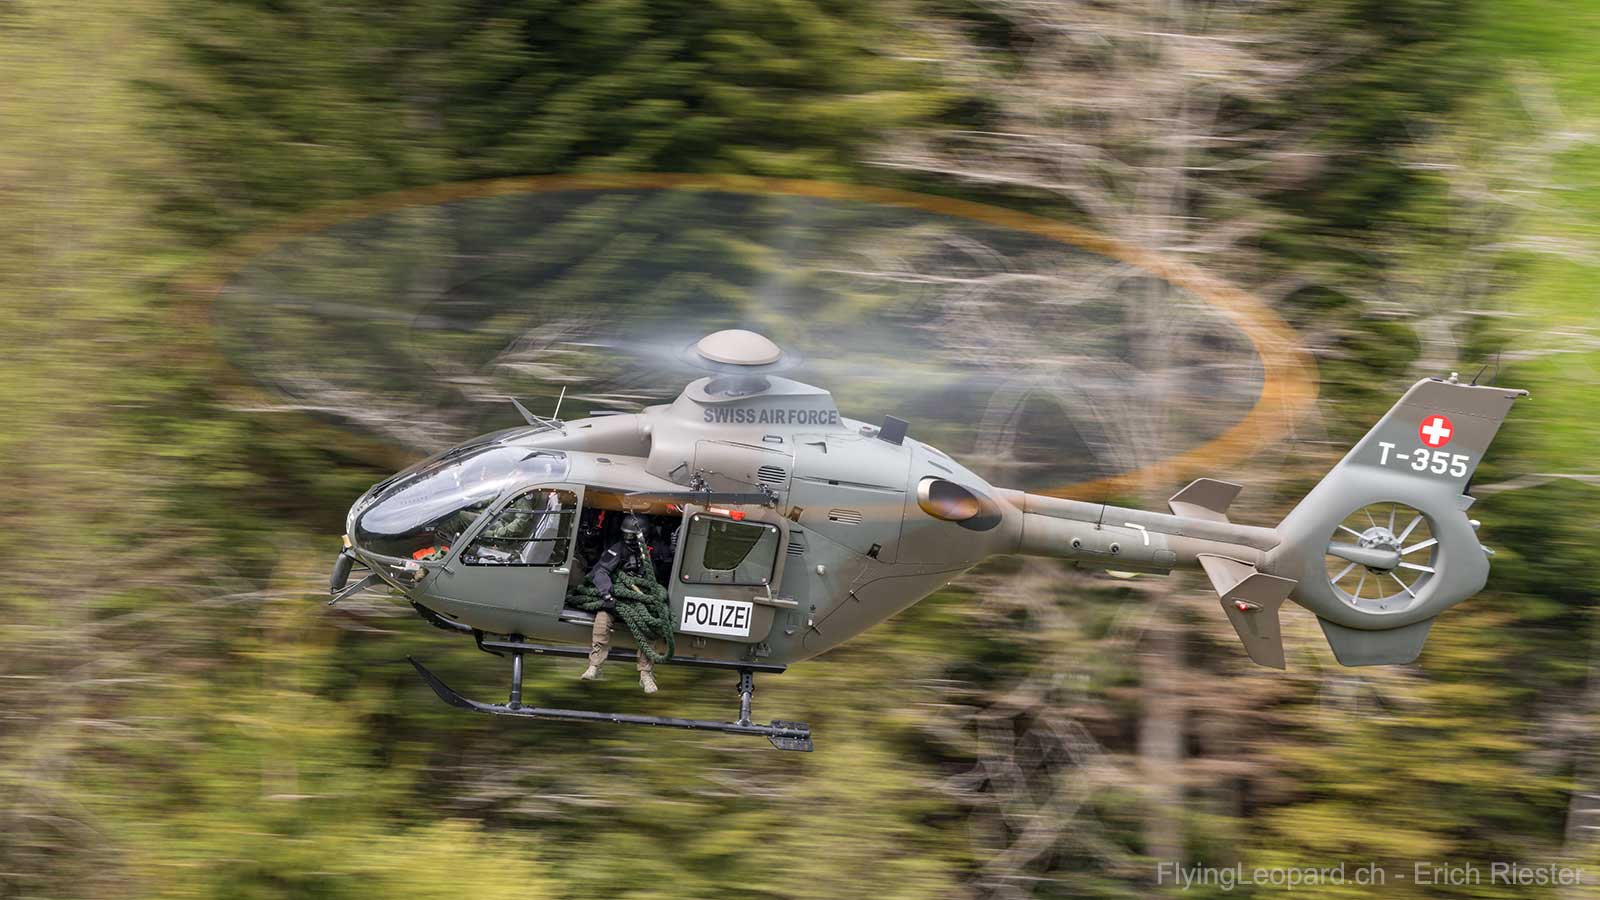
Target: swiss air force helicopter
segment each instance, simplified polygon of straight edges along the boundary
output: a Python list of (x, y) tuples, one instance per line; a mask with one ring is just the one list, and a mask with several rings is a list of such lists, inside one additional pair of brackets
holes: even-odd
[[(1463, 492), (1519, 391), (1434, 378), (1418, 382), (1275, 528), (1235, 524), (1226, 513), (1241, 486), (1203, 477), (1170, 498), (1170, 515), (996, 488), (940, 451), (909, 436), (907, 422), (888, 416), (878, 426), (842, 416), (828, 391), (778, 376), (789, 360), (776, 344), (749, 331), (729, 330), (703, 337), (687, 354), (713, 375), (691, 382), (671, 404), (573, 422), (535, 416), (518, 404), (529, 425), (476, 437), (377, 484), (352, 506), (331, 582), (334, 602), (369, 587), (386, 587), (404, 596), (424, 619), (513, 661), (509, 702), (493, 705), (463, 698), (414, 659), (415, 668), (445, 703), (494, 715), (658, 725), (765, 736), (780, 749), (811, 750), (810, 728), (802, 722), (752, 722), (753, 677), (817, 656), (905, 609), (992, 555), (1017, 554), (1062, 558), (1089, 569), (1162, 574), (1181, 568), (1203, 569), (1252, 661), (1284, 668), (1278, 609), (1287, 597), (1315, 613), (1340, 664), (1355, 666), (1411, 662), (1418, 656), (1435, 616), (1483, 588), (1489, 567)], [(587, 656), (593, 614), (568, 605), (569, 592), (584, 580), (597, 554), (629, 515), (643, 527), (656, 577), (667, 589), (677, 650), (669, 663), (731, 670), (739, 675), (739, 718), (724, 722), (545, 708), (523, 704), (520, 685), (525, 654)], [(619, 629), (612, 659), (634, 659), (634, 641)], [(351, 583), (354, 565), (368, 571)]]

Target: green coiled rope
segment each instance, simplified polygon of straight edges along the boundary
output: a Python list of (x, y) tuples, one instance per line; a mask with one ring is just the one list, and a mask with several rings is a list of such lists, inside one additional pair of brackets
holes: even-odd
[[(641, 576), (618, 570), (613, 581), (614, 614), (625, 623), (640, 651), (653, 663), (666, 662), (676, 651), (667, 589), (656, 580), (650, 564), (646, 562)], [(604, 600), (592, 582), (587, 581), (569, 590), (567, 604), (590, 613), (601, 610)], [(653, 646), (656, 640), (664, 641), (667, 648), (665, 655), (656, 651)]]

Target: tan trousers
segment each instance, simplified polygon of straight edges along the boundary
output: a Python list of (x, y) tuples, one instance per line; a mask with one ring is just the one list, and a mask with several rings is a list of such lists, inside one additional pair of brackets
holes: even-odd
[[(596, 612), (591, 634), (591, 648), (588, 659), (589, 665), (598, 668), (605, 662), (609, 651), (610, 634), (613, 629), (616, 618), (612, 612), (601, 610)], [(636, 666), (639, 672), (653, 672), (653, 664), (642, 650), (638, 654)]]

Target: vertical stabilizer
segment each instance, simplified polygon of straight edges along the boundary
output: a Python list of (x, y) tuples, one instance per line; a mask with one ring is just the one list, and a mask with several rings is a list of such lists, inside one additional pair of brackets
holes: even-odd
[(1465, 510), (1473, 503), (1465, 488), (1514, 403), (1527, 392), (1440, 379), (1418, 381), (1278, 526), (1279, 544), (1268, 553), (1262, 570), (1295, 581), (1292, 599), (1316, 613), (1339, 661), (1347, 665), (1402, 664), (1417, 658), (1434, 616), (1483, 589), (1489, 572), (1488, 557)]
[(1252, 660), (1261, 665), (1282, 669), (1286, 667), (1279, 614), (1283, 602), (1295, 585), (1294, 581), (1258, 572), (1252, 565), (1226, 557), (1205, 554), (1197, 557), (1219, 596), (1223, 609)]

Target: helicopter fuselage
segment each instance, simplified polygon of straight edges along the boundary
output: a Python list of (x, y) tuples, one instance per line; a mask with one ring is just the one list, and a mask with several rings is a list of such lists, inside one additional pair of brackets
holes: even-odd
[(454, 628), (556, 643), (587, 644), (593, 617), (567, 605), (568, 590), (583, 582), (608, 526), (626, 510), (653, 523), (652, 556), (668, 589), (680, 660), (742, 660), (784, 665), (820, 654), (916, 602), (991, 555), (1021, 553), (1069, 558), (1094, 568), (1163, 573), (1210, 551), (1256, 566), (1277, 540), (1272, 530), (1079, 502), (995, 488), (939, 450), (907, 436), (897, 419), (879, 427), (842, 416), (825, 390), (777, 377), (714, 377), (692, 382), (674, 402), (642, 411), (511, 429), (472, 440), (376, 486), (352, 508), (346, 528), (352, 554), (424, 611)]
[[(1050, 556), (1115, 574), (1203, 569), (1247, 655), (1261, 666), (1287, 666), (1279, 610), (1288, 598), (1315, 613), (1337, 659), (1347, 666), (1415, 661), (1438, 614), (1484, 587), (1490, 552), (1477, 541), (1466, 484), (1520, 392), (1440, 378), (1418, 381), (1274, 529), (1233, 524), (1226, 512), (1241, 486), (1200, 477), (1169, 498), (1165, 514), (996, 488), (940, 451), (907, 435), (908, 423), (888, 416), (880, 427), (841, 416), (829, 392), (772, 374), (790, 362), (775, 344), (751, 332), (728, 329), (695, 344), (700, 364), (722, 374), (692, 382), (670, 405), (570, 422), (539, 418), (516, 404), (528, 425), (472, 439), (373, 486), (352, 508), (330, 582), (333, 602), (380, 583), (402, 593), (425, 619), (512, 660), (511, 691), (504, 705), (474, 701), (456, 692), (414, 658), (412, 664), (441, 700), (456, 708), (494, 715), (676, 727), (767, 737), (780, 750), (811, 750), (810, 725), (791, 721), (753, 722), (754, 677), (825, 652), (920, 600), (991, 555)], [(529, 706), (521, 701), (523, 662), (528, 653), (591, 657), (590, 679), (607, 656), (629, 657), (636, 651), (588, 645), (604, 597), (584, 587), (601, 559), (626, 565), (646, 610), (659, 610), (659, 584), (666, 584), (674, 662), (738, 670), (740, 714), (730, 722)], [(657, 611), (618, 610), (653, 641), (664, 636)], [(355, 585), (346, 584), (357, 561), (370, 571)], [(655, 688), (641, 667), (641, 686)]]

